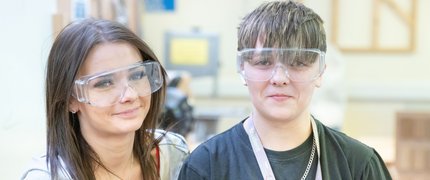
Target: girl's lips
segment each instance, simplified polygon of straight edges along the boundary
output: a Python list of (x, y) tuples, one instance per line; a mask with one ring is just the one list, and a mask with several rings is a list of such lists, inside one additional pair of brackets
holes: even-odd
[(116, 113), (113, 114), (113, 115), (122, 117), (123, 118), (132, 118), (136, 116), (137, 116), (138, 112), (138, 109), (140, 108), (132, 108), (134, 109), (130, 109)]

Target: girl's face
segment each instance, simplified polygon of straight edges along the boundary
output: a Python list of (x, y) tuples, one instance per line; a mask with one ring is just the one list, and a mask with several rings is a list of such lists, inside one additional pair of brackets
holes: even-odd
[[(124, 86), (123, 94), (119, 101), (112, 105), (103, 107), (94, 106), (86, 103), (82, 103), (73, 98), (70, 105), (71, 110), (77, 111), (82, 134), (86, 137), (91, 136), (106, 137), (118, 135), (130, 135), (140, 128), (150, 108), (151, 95), (143, 97), (138, 96), (137, 92), (132, 88)], [(128, 43), (120, 43), (106, 43), (95, 46), (89, 53), (77, 75), (78, 78), (83, 76), (97, 74), (97, 73), (114, 69), (128, 66), (142, 61), (142, 57), (137, 49)]]
[[(278, 68), (272, 78), (267, 81), (255, 81), (245, 80), (250, 94), (254, 110), (254, 116), (268, 120), (279, 121), (292, 121), (296, 119), (307, 118), (309, 117), (309, 112), (308, 107), (312, 98), (315, 87), (319, 87), (321, 83), (321, 76), (316, 79), (316, 80), (304, 83), (292, 82), (281, 68)], [(255, 48), (262, 48), (262, 44), (258, 40)]]

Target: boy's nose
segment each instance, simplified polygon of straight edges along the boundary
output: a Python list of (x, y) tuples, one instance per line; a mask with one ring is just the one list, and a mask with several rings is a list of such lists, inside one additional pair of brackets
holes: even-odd
[(273, 74), (272, 78), (270, 79), (270, 83), (273, 85), (278, 86), (282, 85), (286, 85), (290, 83), (290, 79), (289, 79), (287, 70), (282, 65), (278, 65), (272, 70), (274, 71)]

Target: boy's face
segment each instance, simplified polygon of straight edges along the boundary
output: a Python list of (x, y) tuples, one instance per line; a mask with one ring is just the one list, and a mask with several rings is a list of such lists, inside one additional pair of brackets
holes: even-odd
[[(315, 87), (319, 87), (321, 83), (321, 76), (314, 80), (309, 82), (294, 82), (289, 79), (284, 71), (280, 68), (278, 68), (272, 78), (267, 81), (254, 81), (246, 80), (246, 83), (251, 96), (251, 100), (254, 107), (254, 115), (258, 116), (267, 120), (282, 121), (292, 121), (299, 118), (308, 118), (309, 114), (308, 107), (312, 98)], [(261, 42), (257, 41), (255, 48), (263, 48)]]

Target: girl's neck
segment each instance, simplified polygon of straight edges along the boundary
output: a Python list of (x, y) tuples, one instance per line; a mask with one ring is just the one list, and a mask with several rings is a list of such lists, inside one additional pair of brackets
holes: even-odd
[(104, 166), (106, 167), (96, 166), (95, 171), (96, 180), (97, 179), (107, 179), (111, 180), (112, 179), (127, 180), (136, 179), (136, 177), (138, 177), (142, 178), (142, 176), (140, 168), (140, 164), (135, 160), (136, 158), (132, 155), (129, 159), (124, 165), (123, 163), (123, 167), (117, 167), (116, 169), (110, 168), (106, 165)]
[[(134, 136), (134, 132), (120, 137), (101, 138), (98, 136), (84, 136), (86, 140), (91, 147), (95, 152), (100, 159), (101, 163), (106, 167), (104, 168), (96, 164), (95, 174), (102, 179), (120, 179), (116, 176), (118, 176), (125, 180), (135, 172), (135, 167), (140, 164), (135, 160), (139, 158), (134, 157), (133, 152)], [(104, 169), (107, 168), (108, 170)], [(111, 174), (114, 173), (115, 175)]]

